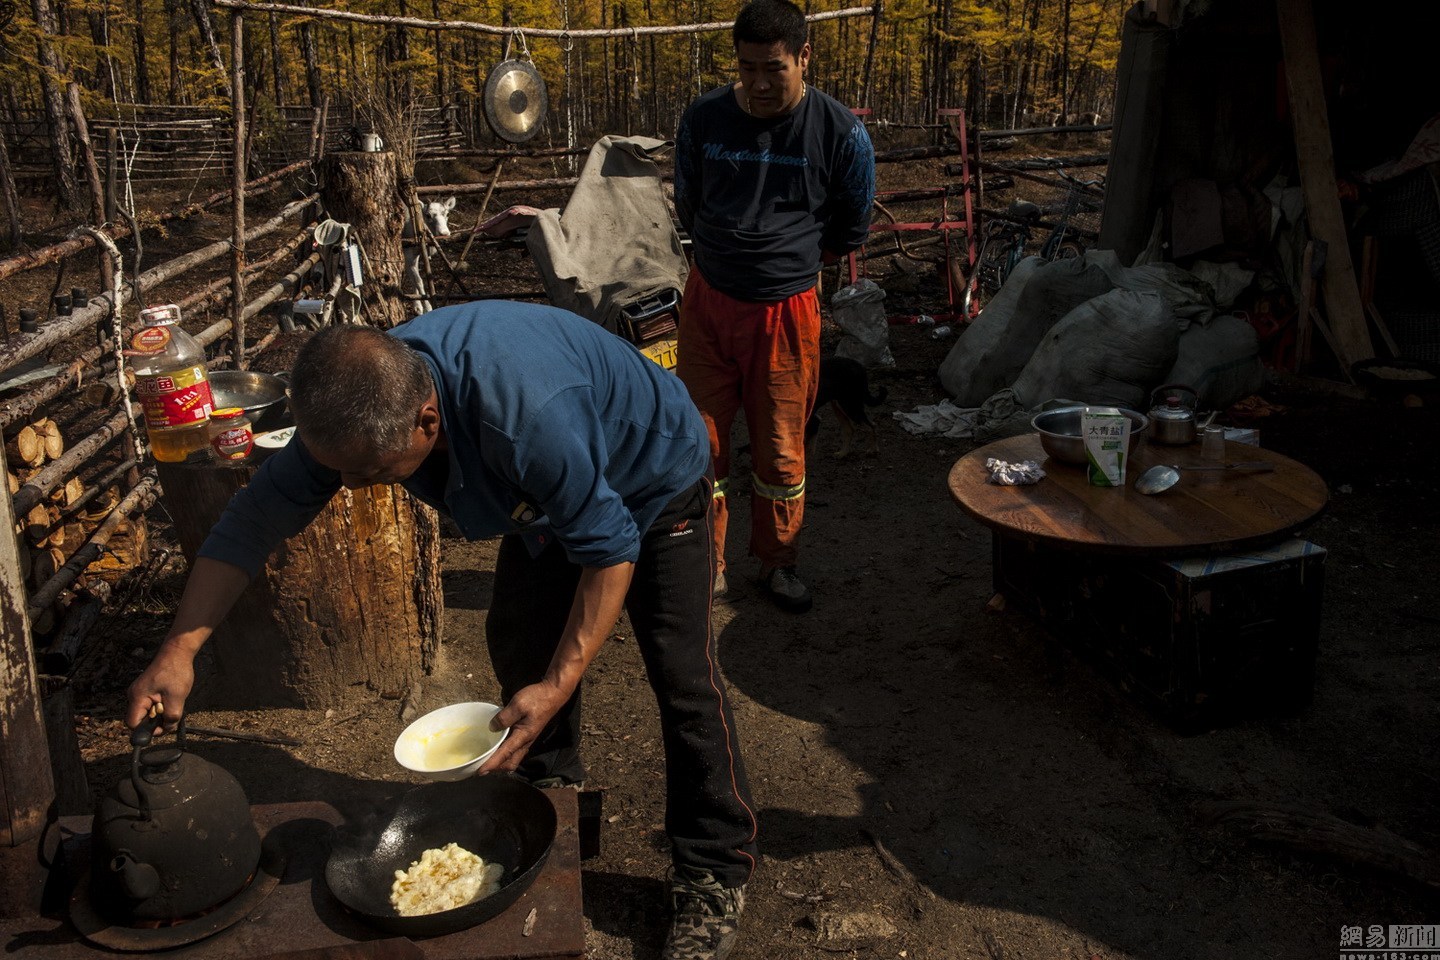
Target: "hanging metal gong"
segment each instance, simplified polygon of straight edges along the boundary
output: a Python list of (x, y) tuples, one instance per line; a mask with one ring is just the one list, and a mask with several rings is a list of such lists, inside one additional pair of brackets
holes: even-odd
[(488, 77), (483, 100), (485, 115), (491, 127), (500, 138), (510, 142), (522, 142), (531, 139), (539, 130), (547, 114), (548, 102), (544, 81), (530, 61), (512, 59), (503, 61), (494, 67)]

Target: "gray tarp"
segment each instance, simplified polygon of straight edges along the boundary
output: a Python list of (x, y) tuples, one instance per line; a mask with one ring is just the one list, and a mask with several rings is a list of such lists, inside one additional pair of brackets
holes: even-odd
[(657, 161), (674, 143), (651, 138), (604, 136), (594, 144), (563, 212), (554, 208), (541, 211), (525, 238), (552, 304), (587, 317), (614, 331), (620, 308), (633, 300), (669, 289), (683, 290), (688, 272), (684, 252), (663, 192)]

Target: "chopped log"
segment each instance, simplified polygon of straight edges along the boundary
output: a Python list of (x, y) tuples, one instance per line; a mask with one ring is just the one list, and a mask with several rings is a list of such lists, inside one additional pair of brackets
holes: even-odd
[(87, 570), (88, 566), (102, 555), (102, 551), (122, 521), (134, 514), (145, 511), (153, 503), (158, 493), (154, 475), (147, 474), (135, 485), (112, 513), (94, 532), (88, 542), (75, 551), (68, 561), (63, 559), (54, 576), (37, 586), (30, 598), (28, 612), (33, 616), (53, 605), (63, 591), (72, 585), (79, 576)]
[(83, 496), (86, 489), (83, 481), (77, 476), (71, 476), (60, 490), (60, 504), (68, 510), (75, 507)]
[(42, 418), (33, 425), (34, 430), (41, 441), (45, 458), (49, 460), (58, 459), (64, 452), (64, 443), (62, 434), (57, 424), (49, 418)]
[(6, 470), (9, 487), (9, 493), (13, 496), (19, 489), (21, 485), (20, 480), (13, 472)]
[(82, 485), (78, 494), (72, 493), (74, 486), (67, 481), (65, 499), (64, 516), (67, 521), (79, 519), (94, 523), (103, 520), (119, 500), (118, 490), (112, 485), (138, 463), (135, 457), (130, 457), (111, 468), (87, 488)]
[(47, 543), (53, 518), (45, 504), (36, 504), (30, 508), (25, 517), (24, 526), (24, 532), (26, 537), (33, 546), (42, 547)]
[[(53, 579), (58, 571), (65, 563), (65, 553), (57, 547), (44, 546), (32, 551), (32, 566), (30, 579), (33, 586), (38, 589)], [(32, 600), (31, 606), (36, 607)]]
[(27, 425), (19, 430), (6, 444), (6, 453), (9, 458), (31, 467), (37, 467), (43, 464), (45, 458), (44, 443), (32, 426)]
[(88, 437), (76, 444), (59, 458), (29, 478), (14, 496), (14, 508), (17, 512), (26, 511), (46, 497), (55, 487), (68, 480), (86, 460), (115, 441), (129, 425), (123, 409)]
[(118, 583), (133, 570), (143, 565), (149, 556), (148, 523), (142, 515), (119, 520), (102, 551), (88, 563), (83, 572), (88, 582), (100, 581), (112, 586)]
[(92, 813), (94, 809), (82, 756), (79, 748), (74, 717), (74, 693), (71, 685), (67, 682), (43, 698), (42, 705), (45, 732), (49, 747), (51, 768), (54, 779), (57, 811), (61, 816), (82, 815)]
[[(317, 707), (330, 704), (360, 683), (384, 697), (400, 697), (435, 666), (441, 637), (443, 600), (440, 584), (438, 520), (434, 512), (396, 486), (374, 486), (356, 491), (341, 490), (302, 533), (287, 540), (251, 584), (209, 643), (219, 675), (196, 686), (210, 707)], [(233, 494), (252, 478), (256, 465), (242, 464), (159, 464), (158, 468), (177, 539), (190, 561)]]

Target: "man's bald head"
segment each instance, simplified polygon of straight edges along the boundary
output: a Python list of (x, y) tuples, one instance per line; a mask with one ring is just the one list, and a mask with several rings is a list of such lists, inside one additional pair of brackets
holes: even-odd
[(299, 351), (291, 375), (290, 402), (301, 438), (311, 450), (348, 451), (385, 456), (406, 449), (420, 409), (436, 389), (426, 361), (406, 344), (370, 326), (336, 325), (316, 333)]

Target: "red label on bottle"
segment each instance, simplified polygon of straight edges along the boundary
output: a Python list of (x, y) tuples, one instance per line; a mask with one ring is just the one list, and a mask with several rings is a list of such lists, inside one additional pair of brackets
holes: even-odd
[(244, 459), (251, 452), (253, 441), (253, 434), (248, 428), (238, 427), (222, 431), (212, 438), (212, 445), (219, 459), (232, 460)]
[(213, 400), (210, 386), (203, 367), (195, 366), (160, 375), (139, 377), (137, 381), (136, 392), (142, 402), (147, 426), (152, 429), (186, 426), (206, 421), (213, 409)]

